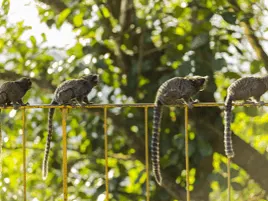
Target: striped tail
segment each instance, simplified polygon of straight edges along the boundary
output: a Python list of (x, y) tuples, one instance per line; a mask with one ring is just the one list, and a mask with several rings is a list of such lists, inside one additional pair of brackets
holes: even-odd
[[(49, 109), (48, 120), (48, 134), (46, 142), (46, 145), (44, 153), (44, 157), (42, 167), (42, 174), (43, 180), (45, 180), (47, 176), (48, 172), (48, 160), (50, 148), (50, 145), (52, 140), (53, 124), (52, 126), (54, 112), (55, 110), (55, 108), (51, 108)], [(55, 104), (57, 103), (53, 101), (51, 104)]]
[(231, 124), (232, 112), (231, 114), (232, 108), (232, 98), (231, 96), (227, 96), (227, 98), (225, 102), (225, 122), (224, 139), (225, 153), (228, 158), (230, 158), (234, 157), (234, 153), (232, 139)]
[(154, 107), (153, 120), (153, 130), (151, 146), (151, 156), (153, 171), (155, 178), (157, 182), (161, 187), (162, 183), (162, 179), (160, 169), (160, 160), (159, 145), (160, 129), (162, 114), (162, 106), (157, 105), (157, 106)]

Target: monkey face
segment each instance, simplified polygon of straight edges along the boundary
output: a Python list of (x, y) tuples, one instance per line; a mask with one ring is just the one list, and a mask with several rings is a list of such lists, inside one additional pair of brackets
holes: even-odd
[(28, 90), (29, 89), (31, 88), (32, 84), (32, 82), (30, 78), (24, 77), (18, 80), (18, 82), (22, 84), (20, 85), (23, 85), (24, 88)]
[(99, 76), (100, 75), (95, 74), (91, 75), (91, 76), (90, 80), (93, 85), (97, 85), (99, 81)]
[(29, 88), (33, 87), (32, 86), (32, 82), (30, 78), (26, 78), (27, 80), (26, 81)]
[(202, 91), (206, 88), (208, 80), (208, 76), (203, 76), (205, 77), (200, 77), (200, 82), (199, 80), (200, 86), (200, 91)]
[(199, 91), (203, 91), (206, 87), (208, 80), (208, 76), (193, 76), (189, 79), (191, 79), (193, 83), (199, 90)]

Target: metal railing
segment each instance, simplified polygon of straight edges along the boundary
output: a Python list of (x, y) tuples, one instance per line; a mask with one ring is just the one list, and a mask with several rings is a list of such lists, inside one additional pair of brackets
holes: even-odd
[[(23, 140), (23, 189), (24, 201), (27, 201), (26, 194), (26, 186), (27, 182), (26, 167), (26, 136), (25, 132), (26, 114), (26, 109), (45, 108), (62, 108), (62, 132), (63, 154), (63, 161), (62, 165), (63, 177), (63, 197), (64, 201), (68, 200), (67, 172), (67, 144), (66, 121), (68, 109), (81, 108), (102, 108), (104, 113), (104, 121), (103, 126), (104, 130), (105, 166), (105, 175), (106, 197), (106, 201), (109, 201), (109, 185), (108, 172), (109, 168), (108, 157), (108, 146), (107, 123), (107, 110), (110, 108), (120, 108), (124, 107), (139, 108), (144, 108), (145, 126), (145, 150), (146, 184), (146, 201), (150, 201), (149, 176), (149, 160), (148, 121), (148, 108), (154, 107), (154, 103), (139, 103), (135, 104), (98, 104), (83, 106), (74, 106), (52, 105), (33, 105), (21, 106), (18, 110), (22, 110), (22, 116), (23, 126), (22, 130)], [(187, 201), (190, 201), (189, 176), (189, 158), (188, 149), (189, 151), (188, 142), (189, 138), (188, 133), (188, 109), (187, 105), (173, 105), (167, 107), (184, 107), (185, 117), (185, 155), (186, 177), (186, 191)], [(210, 102), (206, 103), (196, 103), (192, 106), (197, 107), (217, 107), (224, 106), (224, 103), (219, 103)], [(230, 161), (229, 159), (227, 164), (228, 168), (228, 200), (231, 201), (230, 166)], [(245, 103), (233, 103), (234, 106), (256, 106), (253, 104)], [(5, 109), (13, 109), (13, 107), (5, 107), (7, 108), (0, 107), (0, 110)], [(0, 136), (2, 140), (1, 125), (1, 120), (0, 122)], [(2, 157), (2, 152), (0, 149), (0, 157)], [(268, 106), (266, 102), (265, 106)], [(1, 139), (0, 143), (2, 143)]]

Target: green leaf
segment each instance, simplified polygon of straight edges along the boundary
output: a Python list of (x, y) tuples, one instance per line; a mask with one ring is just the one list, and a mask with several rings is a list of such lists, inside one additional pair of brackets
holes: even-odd
[(102, 7), (102, 11), (105, 18), (109, 18), (110, 17), (110, 13), (108, 9), (106, 7)]
[(244, 107), (244, 110), (247, 115), (252, 117), (257, 116), (258, 116), (259, 112), (257, 108), (255, 107)]
[(236, 14), (233, 12), (225, 12), (223, 13), (222, 14), (223, 19), (227, 22), (227, 23), (235, 25), (236, 23)]
[(61, 12), (58, 16), (56, 23), (56, 27), (59, 28), (60, 28), (63, 23), (69, 15), (71, 13), (71, 9), (69, 8), (67, 8)]
[(251, 63), (250, 67), (250, 71), (253, 75), (254, 74), (259, 72), (262, 65), (262, 62), (258, 60), (253, 60)]
[(1, 7), (4, 11), (4, 15), (7, 15), (9, 11), (10, 7), (10, 0), (3, 0)]
[(232, 72), (228, 72), (224, 73), (225, 77), (233, 79), (239, 79), (241, 77), (238, 73)]
[(30, 40), (34, 48), (35, 46), (36, 48), (36, 40), (34, 36), (30, 36)]
[(232, 182), (232, 184), (231, 184), (234, 190), (236, 191), (240, 191), (244, 189), (244, 188), (240, 183), (236, 182)]
[(67, 51), (69, 55), (73, 55), (77, 57), (77, 58), (81, 58), (84, 54), (83, 53), (83, 46), (79, 43), (76, 44), (76, 45), (71, 48)]
[(46, 42), (47, 40), (45, 33), (43, 33), (41, 34), (42, 38), (42, 42)]
[(73, 20), (74, 26), (78, 27), (82, 26), (83, 22), (83, 19), (84, 13), (80, 13), (74, 17)]

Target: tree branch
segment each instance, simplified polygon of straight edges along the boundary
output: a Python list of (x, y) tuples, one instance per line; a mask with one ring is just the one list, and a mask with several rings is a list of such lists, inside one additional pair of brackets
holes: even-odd
[[(261, 45), (258, 38), (255, 34), (253, 29), (251, 26), (249, 19), (245, 17), (240, 23), (241, 27), (245, 28), (244, 29), (245, 35), (249, 43), (255, 52), (258, 60), (262, 60), (264, 63), (266, 70), (268, 70), (268, 56)], [(234, 10), (237, 12), (243, 12), (236, 0), (229, 0), (230, 4), (233, 5)]]
[[(232, 138), (234, 146), (235, 152), (235, 157), (233, 158), (233, 162), (247, 171), (247, 172), (254, 181), (260, 185), (262, 189), (268, 192), (268, 180), (265, 178), (268, 178), (268, 171), (266, 170), (268, 166), (268, 162), (265, 156), (261, 154), (260, 153), (238, 137), (238, 136), (233, 133), (232, 134)], [(223, 127), (220, 129), (215, 128), (215, 126), (207, 122), (202, 121), (204, 125), (205, 126), (210, 129), (213, 133), (219, 136), (217, 141), (215, 142), (217, 146), (215, 151), (223, 155), (225, 155), (224, 151), (223, 142)]]

